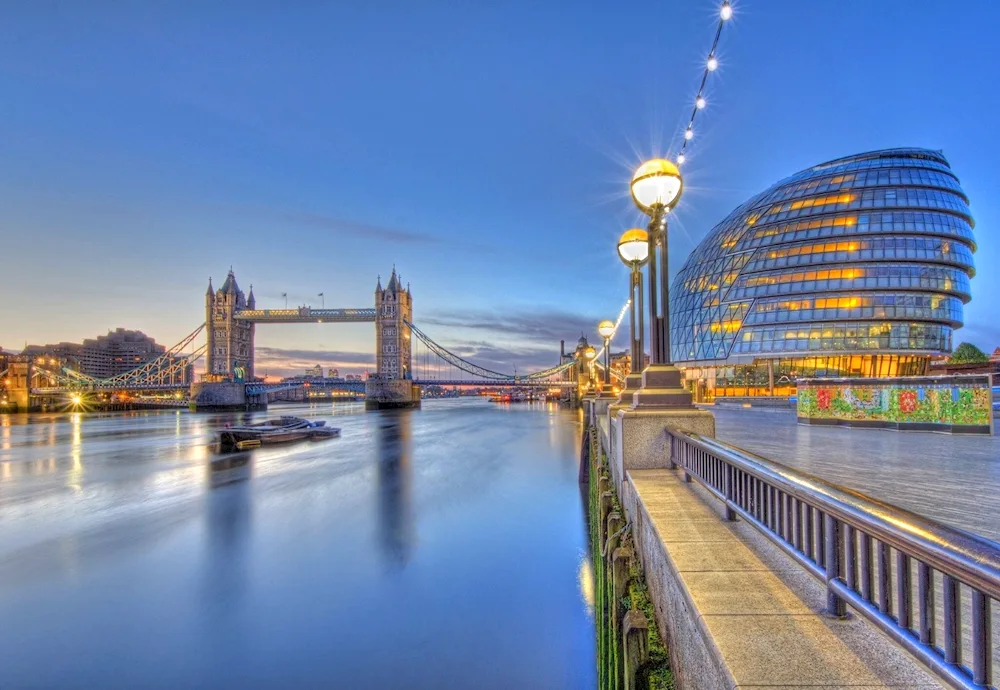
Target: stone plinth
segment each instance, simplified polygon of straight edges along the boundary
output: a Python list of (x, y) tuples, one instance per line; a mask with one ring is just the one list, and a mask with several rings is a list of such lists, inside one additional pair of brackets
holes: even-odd
[(367, 410), (420, 408), (420, 388), (409, 379), (386, 379), (370, 376), (366, 382), (366, 397), (365, 406)]
[(614, 455), (610, 460), (616, 483), (620, 484), (629, 469), (669, 468), (669, 444), (666, 429), (696, 433), (708, 437), (715, 437), (715, 420), (711, 412), (692, 407), (675, 408), (619, 409), (612, 432)]
[(243, 410), (247, 407), (246, 387), (244, 383), (220, 382), (197, 382), (191, 385), (190, 398), (190, 408), (194, 411), (220, 411)]

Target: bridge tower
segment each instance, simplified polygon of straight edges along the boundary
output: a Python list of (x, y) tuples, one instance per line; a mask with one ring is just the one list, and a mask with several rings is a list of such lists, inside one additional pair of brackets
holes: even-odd
[(412, 295), (408, 286), (404, 289), (394, 267), (389, 281), (384, 289), (379, 279), (375, 292), (376, 362), (376, 375), (368, 377), (366, 384), (366, 409), (411, 408), (420, 406), (420, 392), (418, 387), (412, 383), (411, 330), (407, 323), (412, 323)]
[(379, 376), (384, 379), (412, 379), (411, 360), (411, 334), (407, 323), (412, 323), (412, 296), (408, 287), (404, 289), (394, 267), (388, 285), (383, 289), (379, 280), (375, 293), (376, 325), (376, 369)]
[(255, 308), (252, 287), (248, 299), (240, 289), (231, 268), (222, 287), (215, 292), (210, 279), (206, 297), (206, 317), (207, 343), (206, 362), (207, 372), (211, 378), (232, 379), (234, 374), (243, 374), (244, 380), (252, 380), (254, 375), (254, 342), (255, 326), (252, 321), (234, 318), (237, 311)]

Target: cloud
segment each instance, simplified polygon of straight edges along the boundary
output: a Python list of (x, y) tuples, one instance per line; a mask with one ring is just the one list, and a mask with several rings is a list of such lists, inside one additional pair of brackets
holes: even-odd
[(422, 244), (429, 245), (443, 243), (446, 239), (407, 229), (390, 228), (308, 212), (294, 211), (275, 211), (272, 215), (281, 220), (293, 224), (328, 230), (369, 240), (375, 240), (380, 239), (395, 243)]
[(390, 227), (308, 211), (280, 209), (264, 207), (226, 206), (216, 208), (242, 216), (251, 216), (255, 218), (267, 217), (276, 222), (319, 229), (331, 232), (342, 237), (355, 237), (370, 242), (384, 242), (392, 244), (401, 244), (434, 246), (447, 244), (448, 247), (471, 251), (497, 251), (494, 247), (445, 236), (441, 236), (407, 228)]
[[(551, 347), (557, 347), (560, 340), (575, 341), (581, 333), (592, 333), (597, 321), (594, 317), (571, 312), (550, 309), (517, 311), (507, 310), (478, 310), (439, 312), (430, 312), (421, 316), (419, 326), (426, 325), (477, 330), (498, 335), (504, 340), (512, 339), (535, 343), (544, 343)], [(482, 344), (496, 344), (484, 342)]]

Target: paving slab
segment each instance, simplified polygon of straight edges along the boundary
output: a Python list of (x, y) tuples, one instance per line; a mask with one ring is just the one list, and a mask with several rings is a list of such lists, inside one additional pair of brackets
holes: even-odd
[(651, 596), (672, 598), (672, 602), (654, 602), (660, 628), (668, 638), (681, 688), (819, 687), (828, 688), (939, 688), (944, 687), (913, 658), (857, 616), (842, 622), (824, 617), (825, 591), (821, 584), (744, 521), (726, 522), (717, 515), (719, 503), (696, 485), (685, 483), (677, 470), (629, 470), (625, 504), (632, 521), (641, 524), (642, 540), (638, 546), (648, 576), (664, 580), (650, 583)]

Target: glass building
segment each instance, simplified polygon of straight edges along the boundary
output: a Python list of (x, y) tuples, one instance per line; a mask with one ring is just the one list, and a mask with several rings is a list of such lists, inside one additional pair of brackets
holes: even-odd
[(731, 212), (691, 254), (671, 286), (671, 356), (685, 372), (699, 400), (726, 395), (792, 394), (796, 377), (917, 375), (926, 373), (930, 356), (951, 351), (953, 330), (962, 325), (963, 305), (970, 300), (970, 279), (973, 275), (974, 225), (966, 196), (942, 153), (923, 149), (888, 149), (846, 157), (811, 167), (780, 181)]

